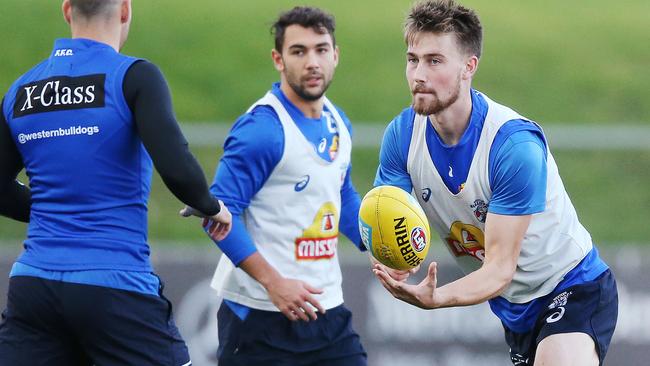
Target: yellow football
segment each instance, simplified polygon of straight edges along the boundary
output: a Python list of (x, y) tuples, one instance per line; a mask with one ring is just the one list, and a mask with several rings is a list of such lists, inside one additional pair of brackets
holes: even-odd
[(430, 237), (430, 231), (427, 219), (424, 212), (414, 197), (399, 188), (391, 186), (378, 186), (369, 191), (362, 200), (359, 215), (359, 228), (362, 240), (365, 246), (379, 262), (391, 268), (403, 270), (415, 267), (421, 263), (425, 258), (429, 249)]

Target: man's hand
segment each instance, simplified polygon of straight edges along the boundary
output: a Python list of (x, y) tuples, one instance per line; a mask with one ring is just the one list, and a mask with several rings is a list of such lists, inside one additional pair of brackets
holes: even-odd
[(393, 269), (382, 264), (370, 254), (369, 258), (371, 262), (371, 268), (378, 268), (382, 271), (386, 273), (393, 279), (396, 281), (402, 282), (406, 281), (411, 274), (415, 274), (419, 269), (420, 265), (408, 270), (401, 270)]
[(395, 280), (380, 264), (373, 267), (373, 272), (385, 288), (396, 298), (418, 307), (425, 309), (432, 309), (440, 306), (436, 298), (437, 278), (437, 262), (432, 262), (429, 267), (427, 275), (418, 285), (411, 285), (399, 280)]
[(302, 281), (283, 277), (274, 267), (269, 264), (259, 252), (255, 252), (240, 263), (239, 267), (245, 272), (257, 281), (266, 289), (273, 304), (291, 321), (317, 319), (316, 310), (324, 315), (325, 310), (313, 295), (318, 294), (322, 294), (323, 290), (315, 288)]
[(203, 221), (202, 225), (208, 234), (213, 240), (218, 241), (223, 240), (229, 233), (232, 227), (232, 216), (228, 209), (221, 200), (219, 200), (220, 210), (218, 214), (212, 216), (208, 216), (197, 210), (189, 206), (185, 206), (179, 213), (181, 216), (186, 217), (194, 216), (203, 218)]
[(324, 315), (325, 310), (319, 302), (314, 298), (313, 294), (322, 294), (323, 290), (315, 288), (304, 282), (299, 280), (278, 277), (266, 286), (269, 296), (274, 305), (291, 321), (304, 320), (302, 321), (317, 320), (316, 310)]

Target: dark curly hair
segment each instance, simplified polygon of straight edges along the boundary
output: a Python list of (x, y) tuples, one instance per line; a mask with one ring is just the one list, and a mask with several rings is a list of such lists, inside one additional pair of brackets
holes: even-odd
[(311, 28), (319, 34), (328, 34), (331, 36), (333, 45), (335, 45), (335, 38), (334, 34), (335, 28), (335, 20), (332, 14), (327, 13), (320, 9), (313, 7), (297, 6), (290, 10), (282, 13), (271, 28), (271, 33), (275, 35), (275, 49), (281, 53), (284, 42), (284, 36), (286, 28), (292, 25), (299, 25), (306, 28)]

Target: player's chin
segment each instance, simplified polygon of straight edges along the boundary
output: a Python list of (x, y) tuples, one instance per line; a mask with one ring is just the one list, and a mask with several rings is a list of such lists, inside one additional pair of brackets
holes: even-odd
[(435, 110), (436, 110), (434, 102), (431, 100), (422, 100), (425, 98), (415, 98), (412, 105), (414, 111), (418, 114), (423, 115), (427, 115), (434, 114)]
[(304, 98), (308, 100), (315, 101), (321, 98), (324, 94), (324, 89), (321, 85), (317, 87), (313, 87), (309, 88), (307, 87), (303, 89), (304, 93)]

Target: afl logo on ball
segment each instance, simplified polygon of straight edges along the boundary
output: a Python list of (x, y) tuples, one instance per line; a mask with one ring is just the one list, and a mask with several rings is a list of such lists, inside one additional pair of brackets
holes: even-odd
[(421, 252), (426, 246), (427, 240), (425, 232), (421, 227), (415, 227), (411, 232), (411, 244), (412, 246), (416, 252)]

